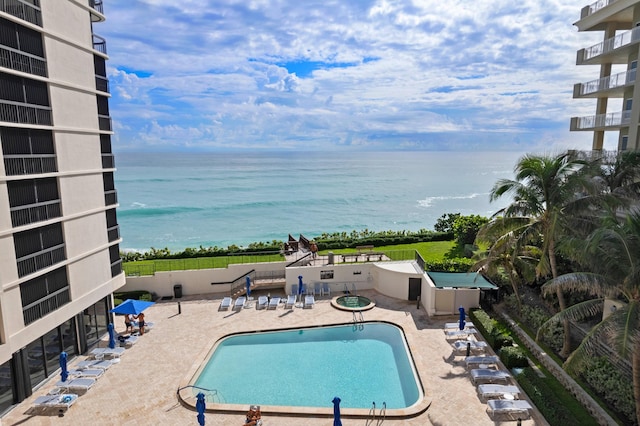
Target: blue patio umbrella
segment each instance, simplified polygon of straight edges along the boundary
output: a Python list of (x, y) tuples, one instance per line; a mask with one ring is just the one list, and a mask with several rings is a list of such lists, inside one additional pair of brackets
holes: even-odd
[(197, 418), (198, 422), (200, 426), (204, 426), (205, 424), (205, 418), (204, 414), (206, 407), (205, 396), (202, 392), (198, 392), (197, 397), (196, 408), (198, 413)]
[(247, 276), (246, 279), (246, 289), (247, 297), (251, 295), (251, 287), (250, 289), (251, 284), (251, 280), (249, 276)]
[(298, 286), (298, 293), (300, 296), (300, 300), (302, 300), (303, 286), (303, 276), (299, 275), (301, 276), (298, 276), (299, 281)]
[(62, 383), (66, 381), (68, 377), (67, 360), (68, 356), (66, 352), (62, 351), (64, 352), (61, 352), (59, 358), (59, 362), (61, 369), (61, 377)]
[(110, 312), (118, 314), (128, 314), (137, 315), (146, 309), (154, 304), (154, 302), (145, 301), (130, 299), (128, 299), (119, 305), (111, 310)]
[(114, 349), (116, 345), (115, 333), (113, 323), (109, 323), (108, 326), (109, 339), (109, 343), (108, 344), (109, 348)]
[(332, 401), (334, 405), (334, 419), (333, 426), (342, 426), (342, 424), (340, 418), (340, 408), (339, 403), (340, 405), (341, 400), (340, 398), (336, 396)]
[(459, 328), (460, 330), (464, 330), (466, 323), (465, 324), (465, 319), (466, 315), (465, 314), (465, 310), (463, 306), (460, 306), (459, 309), (460, 316), (459, 321)]

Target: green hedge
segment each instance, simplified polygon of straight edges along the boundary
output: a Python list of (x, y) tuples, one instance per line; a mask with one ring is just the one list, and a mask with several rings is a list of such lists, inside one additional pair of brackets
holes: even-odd
[(469, 315), (475, 326), (481, 333), (496, 352), (497, 352), (503, 347), (513, 345), (513, 339), (510, 335), (510, 331), (507, 327), (496, 320), (492, 319), (486, 312), (480, 309), (472, 310)]
[(529, 366), (528, 360), (526, 354), (522, 348), (518, 346), (505, 346), (500, 349), (499, 354), (500, 358), (503, 363), (508, 369), (517, 368), (523, 368)]
[(114, 306), (117, 306), (127, 299), (141, 300), (146, 301), (153, 301), (153, 296), (150, 292), (146, 291), (130, 291), (126, 292), (114, 293)]
[(635, 410), (635, 403), (633, 395), (633, 385), (605, 356), (591, 360), (581, 373), (580, 376), (589, 386), (617, 412), (622, 416), (626, 417), (625, 424), (632, 425), (637, 425)]

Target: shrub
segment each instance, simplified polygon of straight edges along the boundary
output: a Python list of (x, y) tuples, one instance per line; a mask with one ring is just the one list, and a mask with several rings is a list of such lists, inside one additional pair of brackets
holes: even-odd
[(528, 367), (528, 360), (526, 355), (522, 348), (514, 346), (504, 346), (499, 350), (499, 355), (501, 360), (505, 365), (508, 369), (524, 367)]
[(625, 424), (637, 424), (635, 413), (635, 404), (633, 396), (633, 385), (620, 372), (606, 357), (602, 357), (590, 360), (589, 364), (583, 370), (580, 375), (600, 397), (613, 407), (615, 411), (627, 417)]

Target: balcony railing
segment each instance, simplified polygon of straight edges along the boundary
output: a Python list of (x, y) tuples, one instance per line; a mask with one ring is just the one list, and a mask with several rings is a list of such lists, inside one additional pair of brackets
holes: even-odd
[(27, 54), (5, 46), (0, 46), (0, 66), (23, 72), (46, 77), (47, 73), (46, 61), (43, 59), (36, 56)]
[(104, 14), (103, 5), (103, 1), (101, 0), (89, 0), (89, 6), (93, 9), (97, 11), (102, 14)]
[(112, 278), (122, 273), (122, 261), (123, 260), (119, 259), (117, 261), (111, 264), (111, 270)]
[(104, 54), (107, 54), (106, 41), (105, 39), (95, 34), (93, 34), (93, 48), (98, 51)]
[(584, 61), (588, 60), (597, 56), (609, 53), (619, 48), (623, 47), (640, 40), (640, 27), (635, 27), (633, 29), (599, 43), (588, 48), (584, 49), (582, 59)]
[(49, 248), (27, 256), (17, 259), (18, 276), (22, 277), (65, 260), (65, 244), (61, 244), (56, 246)]
[(631, 111), (622, 111), (622, 112), (594, 115), (596, 116), (577, 117), (573, 117), (571, 123), (571, 130), (587, 130), (599, 128), (628, 126), (630, 123), (630, 119)]
[(101, 76), (95, 75), (96, 90), (104, 92), (109, 93), (109, 82), (107, 78)]
[(115, 162), (114, 155), (112, 154), (102, 154), (102, 167), (105, 169), (110, 169), (115, 168)]
[(98, 115), (99, 127), (100, 130), (111, 131), (112, 129), (111, 117), (103, 115)]
[(65, 287), (53, 293), (46, 296), (46, 297), (28, 305), (23, 307), (23, 317), (25, 325), (29, 324), (43, 317), (47, 314), (56, 310), (60, 307), (69, 302), (70, 300), (69, 288)]
[(16, 227), (47, 220), (54, 218), (61, 217), (61, 205), (60, 200), (54, 200), (44, 203), (40, 203), (24, 206), (13, 207), (10, 209), (11, 213), (12, 226)]
[(57, 172), (56, 156), (52, 154), (51, 155), (27, 156), (19, 156), (5, 155), (4, 161), (6, 174), (10, 176), (32, 174), (50, 173)]
[(51, 108), (38, 105), (13, 102), (4, 100), (0, 100), (0, 121), (1, 121), (25, 124), (46, 125), (52, 125), (51, 112)]
[(619, 0), (600, 0), (588, 6), (583, 9), (581, 15), (581, 19), (583, 19), (588, 16), (605, 7), (609, 5), (618, 1)]
[(581, 84), (579, 84), (577, 92), (574, 92), (574, 95), (582, 96), (590, 94), (620, 87), (635, 83), (637, 73), (637, 69), (632, 69), (627, 71)]
[(36, 25), (42, 26), (42, 21), (40, 8), (31, 3), (18, 0), (0, 0), (0, 10), (21, 19)]
[(119, 239), (120, 238), (119, 229), (119, 225), (114, 226), (107, 229), (108, 239), (109, 242), (113, 242)]
[(104, 191), (105, 202), (105, 206), (109, 206), (117, 204), (117, 191), (115, 190)]

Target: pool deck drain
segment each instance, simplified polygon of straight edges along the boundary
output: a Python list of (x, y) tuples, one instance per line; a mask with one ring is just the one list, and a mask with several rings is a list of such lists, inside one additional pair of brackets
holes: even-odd
[[(48, 393), (60, 377), (55, 374), (28, 398), (2, 417), (1, 425), (69, 425), (86, 424), (123, 426), (197, 424), (197, 412), (181, 404), (177, 391), (184, 377), (199, 366), (194, 364), (211, 348), (211, 343), (224, 335), (245, 331), (300, 327), (351, 322), (353, 313), (335, 309), (328, 298), (317, 298), (314, 308), (286, 310), (280, 305), (277, 310), (244, 309), (239, 311), (218, 311), (222, 295), (200, 295), (165, 301), (160, 301), (145, 311), (147, 320), (155, 323), (155, 327), (122, 355), (121, 361), (110, 368), (85, 395), (81, 396), (63, 417), (33, 416), (25, 414), (37, 397)], [(415, 303), (386, 297), (374, 291), (363, 291), (362, 295), (376, 301), (376, 307), (363, 313), (366, 321), (387, 321), (399, 325), (404, 331), (429, 404), (423, 413), (404, 419), (385, 419), (384, 425), (458, 425), (491, 426), (516, 423), (492, 419), (486, 412), (486, 405), (478, 397), (465, 366), (463, 356), (455, 356), (443, 333), (443, 323), (455, 321), (457, 317), (429, 318)], [(331, 424), (331, 416), (298, 413), (294, 408), (287, 412), (262, 413), (264, 425), (293, 426), (325, 426)], [(244, 424), (244, 415), (236, 412), (206, 411), (206, 426)], [(257, 353), (254, 366), (248, 366), (246, 377), (238, 377), (251, 387), (251, 368), (269, 368), (261, 363)], [(295, 364), (301, 368), (313, 368), (314, 363), (325, 362), (320, 354), (311, 354), (305, 364)], [(521, 423), (526, 426), (547, 424), (535, 410), (534, 417)], [(363, 418), (342, 418), (343, 426), (365, 424)], [(116, 331), (124, 333), (124, 325), (120, 317), (116, 317)], [(70, 360), (70, 369), (85, 357)], [(326, 407), (332, 407), (331, 399), (336, 395), (330, 395)], [(181, 314), (178, 314), (177, 300), (181, 302)], [(99, 346), (106, 346), (106, 336)], [(270, 289), (271, 296), (279, 295)], [(252, 294), (256, 299), (261, 293)]]

